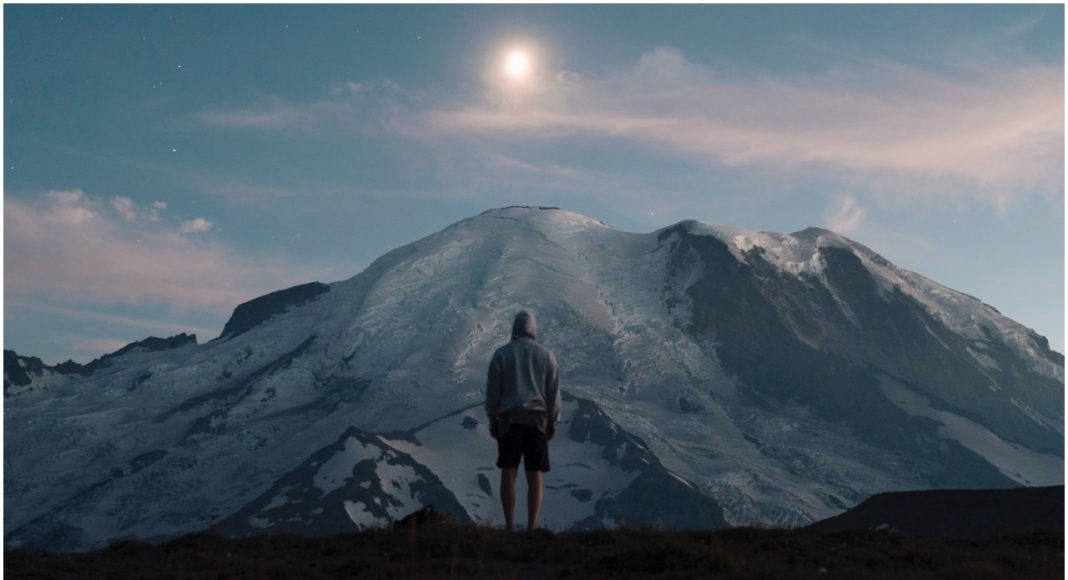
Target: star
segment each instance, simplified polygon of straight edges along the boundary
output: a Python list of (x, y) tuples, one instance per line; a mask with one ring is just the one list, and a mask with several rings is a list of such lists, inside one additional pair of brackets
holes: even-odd
[(176, 153), (177, 151), (177, 149), (176, 148), (172, 148), (172, 153)]

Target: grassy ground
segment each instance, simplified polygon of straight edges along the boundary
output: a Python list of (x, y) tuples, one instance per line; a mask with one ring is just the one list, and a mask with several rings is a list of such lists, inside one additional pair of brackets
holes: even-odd
[(285, 535), (229, 540), (207, 534), (194, 534), (160, 545), (125, 542), (89, 554), (51, 554), (18, 550), (5, 552), (5, 575), (9, 578), (312, 578), (719, 578), (896, 578), (1025, 579), (1064, 578), (1063, 534), (1031, 534), (979, 541), (929, 539), (871, 532), (824, 535), (809, 531), (742, 528), (718, 532), (671, 532), (652, 530), (625, 530), (555, 534), (545, 531), (508, 533), (488, 527), (437, 525), (407, 530), (375, 530), (314, 539)]

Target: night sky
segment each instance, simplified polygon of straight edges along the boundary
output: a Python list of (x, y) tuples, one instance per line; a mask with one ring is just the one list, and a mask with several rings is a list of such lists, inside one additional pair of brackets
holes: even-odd
[(4, 5), (4, 347), (54, 363), (70, 358), (83, 362), (146, 336), (196, 332), (202, 342), (216, 336), (235, 305), (269, 291), (312, 280), (335, 281), (355, 275), (383, 253), (489, 208), (518, 204), (562, 206), (628, 231), (649, 232), (684, 219), (788, 233), (814, 224), (840, 231), (902, 266), (981, 299), (1064, 348), (1064, 6), (893, 6), (554, 6)]

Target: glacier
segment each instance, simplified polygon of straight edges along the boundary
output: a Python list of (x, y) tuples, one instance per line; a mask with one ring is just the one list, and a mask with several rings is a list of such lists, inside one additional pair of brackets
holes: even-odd
[(513, 207), (486, 211), (386, 254), (353, 278), (327, 284), (314, 282), (262, 296), (239, 306), (219, 337), (202, 345), (191, 339), (141, 341), (87, 365), (48, 365), (5, 350), (5, 545), (81, 551), (126, 538), (161, 540), (208, 527), (235, 536), (284, 530), (315, 535), (384, 524), (427, 502), (461, 521), (500, 524), (494, 449), (480, 407), (489, 355), (508, 338), (512, 315), (521, 308), (536, 312), (541, 341), (556, 352), (567, 401), (563, 426), (550, 448), (554, 469), (546, 475), (545, 525), (561, 531), (649, 523), (665, 527), (710, 529), (731, 525), (802, 525), (840, 513), (878, 492), (919, 489), (1036, 486), (1063, 483), (1063, 357), (1045, 339), (980, 301), (895, 265), (860, 243), (815, 227), (785, 235), (686, 221), (649, 233), (620, 232), (595, 219), (557, 208)]

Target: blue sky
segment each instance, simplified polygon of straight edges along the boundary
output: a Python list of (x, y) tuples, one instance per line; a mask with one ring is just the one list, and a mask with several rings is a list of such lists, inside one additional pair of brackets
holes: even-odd
[[(4, 103), (5, 347), (46, 359), (85, 361), (145, 336), (195, 331), (202, 341), (215, 337), (236, 303), (300, 282), (349, 278), (385, 252), (491, 207), (518, 204), (558, 205), (602, 220), (621, 230), (648, 232), (686, 218), (784, 233), (816, 224), (842, 232), (903, 266), (981, 299), (1045, 336), (1064, 352), (1064, 135), (1063, 6), (893, 6), (254, 6), (4, 5)], [(512, 78), (502, 66), (514, 49), (528, 54), (529, 72)]]

